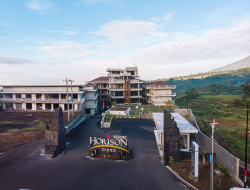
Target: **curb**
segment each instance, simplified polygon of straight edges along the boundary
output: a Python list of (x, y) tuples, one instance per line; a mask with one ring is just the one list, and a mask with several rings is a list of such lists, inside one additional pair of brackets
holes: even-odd
[(168, 166), (166, 166), (167, 170), (168, 168), (170, 172), (179, 180), (184, 184), (188, 186), (190, 188), (194, 190), (199, 190), (199, 189), (195, 187), (186, 181), (177, 174)]

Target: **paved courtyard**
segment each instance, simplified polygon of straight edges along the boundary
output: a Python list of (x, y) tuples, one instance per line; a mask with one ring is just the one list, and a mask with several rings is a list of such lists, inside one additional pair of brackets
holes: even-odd
[[(87, 120), (67, 135), (67, 152), (64, 154), (54, 159), (41, 156), (44, 149), (44, 139), (28, 144), (0, 156), (0, 190), (17, 190), (21, 189), (42, 190), (64, 190), (68, 189), (75, 190), (88, 189), (123, 190), (128, 189), (133, 190), (176, 190), (187, 189), (184, 185), (179, 182), (174, 180), (173, 176), (161, 163), (154, 136), (153, 129), (154, 124), (152, 120), (113, 119), (112, 129), (99, 129), (101, 117), (98, 116)], [(127, 135), (129, 146), (133, 146), (133, 152), (134, 158), (130, 161), (116, 161), (100, 159), (91, 159), (86, 157), (90, 136), (104, 138), (108, 135), (115, 135)]]

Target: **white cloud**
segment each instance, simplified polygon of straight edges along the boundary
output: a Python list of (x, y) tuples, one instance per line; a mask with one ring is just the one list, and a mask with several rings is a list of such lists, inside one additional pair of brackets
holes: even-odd
[(161, 18), (155, 17), (150, 19), (155, 22), (163, 21), (167, 21), (168, 22), (174, 20), (172, 18), (175, 13), (176, 15), (176, 12), (171, 12), (173, 13), (168, 14)]
[[(154, 45), (150, 45), (139, 50), (134, 52), (134, 56), (139, 57), (143, 60), (149, 60), (146, 62), (156, 62), (159, 64), (165, 64), (182, 63), (208, 60), (219, 59), (227, 57), (240, 56), (246, 56), (249, 54), (250, 44), (250, 18), (240, 21), (230, 28), (213, 30), (201, 36), (194, 37), (184, 33), (179, 33), (169, 41), (162, 41), (161, 43)], [(177, 34), (171, 34), (172, 36)]]
[(7, 26), (11, 24), (4, 22), (0, 22), (0, 26)]
[(26, 4), (28, 8), (34, 11), (37, 11), (39, 13), (43, 13), (47, 10), (53, 10), (53, 8), (55, 12), (54, 6), (55, 7), (54, 1), (52, 0), (29, 0)]
[(56, 33), (58, 31), (54, 30), (47, 30), (43, 29), (42, 31), (44, 31), (48, 33)]
[(77, 32), (73, 31), (59, 31), (59, 33), (63, 33), (62, 34), (74, 36), (74, 35), (79, 34)]
[(153, 37), (157, 37), (161, 38), (163, 37), (167, 37), (166, 33), (159, 31), (159, 30), (163, 25), (148, 21), (144, 21), (128, 19), (124, 19), (122, 20), (115, 20), (107, 23), (101, 26), (99, 31), (95, 31), (90, 33), (94, 35), (107, 37), (113, 44), (123, 46), (129, 46), (133, 45), (144, 44), (151, 40)]
[(88, 6), (92, 6), (98, 3), (105, 3), (111, 5), (123, 5), (124, 3), (123, 1), (115, 0), (81, 0), (83, 1), (79, 1), (76, 3), (73, 4), (83, 4)]
[(32, 63), (32, 61), (25, 59), (17, 57), (12, 57), (0, 56), (0, 64), (23, 64)]

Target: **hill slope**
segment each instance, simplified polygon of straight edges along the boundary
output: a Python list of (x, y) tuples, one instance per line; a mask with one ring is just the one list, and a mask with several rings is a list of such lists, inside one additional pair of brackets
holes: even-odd
[(216, 72), (221, 71), (234, 70), (243, 68), (248, 67), (250, 66), (250, 56), (247, 57), (243, 59), (227, 65), (223, 67), (218, 68), (210, 71), (208, 72)]

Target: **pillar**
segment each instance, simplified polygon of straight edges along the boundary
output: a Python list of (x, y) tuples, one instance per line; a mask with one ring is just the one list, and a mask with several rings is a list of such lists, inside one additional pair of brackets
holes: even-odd
[[(26, 98), (26, 94), (21, 94), (21, 98), (24, 99)], [(26, 107), (26, 106), (25, 105), (25, 107)]]
[(55, 104), (51, 103), (51, 111), (55, 110), (54, 109), (54, 105)]
[(59, 104), (59, 108), (60, 106), (64, 112), (64, 104)]
[[(36, 103), (32, 103), (32, 110), (37, 110)], [(33, 96), (33, 95), (32, 94), (32, 96)]]
[[(36, 101), (36, 94), (33, 94), (31, 95), (32, 101)], [(36, 107), (36, 106), (35, 105), (35, 107)], [(36, 109), (35, 108), (35, 110), (36, 110)]]
[(42, 94), (42, 100), (45, 100), (45, 94)]
[(78, 102), (80, 102), (80, 94), (78, 94)]
[(16, 109), (16, 103), (13, 103), (13, 109), (17, 110)]
[(75, 111), (79, 110), (78, 109), (78, 104), (74, 104)]
[(26, 110), (26, 103), (22, 103), (22, 109), (25, 110)]
[(6, 105), (4, 101), (3, 103), (3, 109), (5, 110), (6, 109)]
[[(61, 94), (59, 94), (59, 101), (61, 101)], [(63, 110), (65, 109), (63, 108), (62, 108)]]
[(11, 95), (13, 96), (13, 100), (16, 100), (16, 94)]
[(45, 103), (42, 103), (42, 110), (45, 110)]

